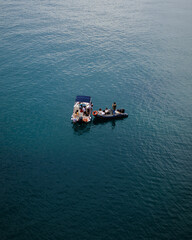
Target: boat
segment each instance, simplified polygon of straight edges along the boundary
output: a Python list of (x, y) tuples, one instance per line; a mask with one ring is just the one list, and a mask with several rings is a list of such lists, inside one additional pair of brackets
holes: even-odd
[(92, 107), (91, 97), (89, 96), (76, 96), (75, 103), (73, 108), (73, 112), (71, 118), (72, 122), (75, 123), (87, 123), (91, 121), (91, 117)]
[(115, 111), (111, 109), (107, 109), (107, 112), (106, 110), (102, 111), (102, 110), (97, 111), (93, 111), (93, 113), (92, 113), (95, 118), (96, 119), (101, 120), (105, 120), (120, 119), (127, 118), (128, 116), (127, 112), (126, 114), (124, 109), (120, 109), (116, 110)]

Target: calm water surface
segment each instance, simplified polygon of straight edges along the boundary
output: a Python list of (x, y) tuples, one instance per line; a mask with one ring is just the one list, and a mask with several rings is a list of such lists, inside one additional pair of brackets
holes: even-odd
[[(0, 240), (61, 239), (108, 239), (112, 240), (137, 239), (192, 239), (192, 88), (192, 31), (191, 27), (192, 17), (192, 2), (188, 0), (159, 0), (155, 1), (151, 0), (110, 0), (36, 1), (0, 0), (0, 79), (1, 83), (0, 94), (1, 153), (0, 170)], [(73, 125), (70, 121), (75, 95), (91, 95), (95, 109), (109, 107), (115, 100), (119, 109), (124, 107), (129, 114), (128, 119), (103, 123), (93, 122), (85, 126)]]

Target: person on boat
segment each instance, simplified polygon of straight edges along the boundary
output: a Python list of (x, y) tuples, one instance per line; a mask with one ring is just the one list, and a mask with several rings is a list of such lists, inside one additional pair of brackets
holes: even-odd
[(78, 117), (79, 116), (79, 112), (80, 111), (76, 110), (75, 115), (75, 117)]
[(93, 108), (93, 105), (91, 101), (91, 105), (90, 103), (87, 107), (87, 111), (88, 115), (90, 115)]
[(116, 103), (115, 101), (112, 105), (113, 113), (114, 115), (115, 113), (116, 107)]
[(86, 111), (86, 107), (84, 105), (82, 109), (83, 111), (84, 114)]
[(98, 112), (99, 113), (97, 114), (104, 115), (104, 113), (101, 108), (100, 108)]
[(83, 113), (87, 116), (89, 116), (89, 110), (87, 106), (85, 113)]
[(109, 114), (110, 113), (108, 108), (106, 106), (105, 113), (105, 114)]
[(91, 106), (89, 104), (87, 107), (87, 114), (89, 115), (91, 112)]
[(84, 112), (83, 111), (82, 103), (79, 107), (80, 112)]

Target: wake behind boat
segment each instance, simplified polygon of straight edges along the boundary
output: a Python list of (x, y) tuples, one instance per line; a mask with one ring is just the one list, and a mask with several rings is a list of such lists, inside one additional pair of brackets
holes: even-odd
[(91, 117), (92, 107), (91, 97), (89, 96), (76, 96), (75, 103), (73, 109), (73, 113), (71, 117), (72, 122), (74, 123), (78, 122), (82, 122), (87, 123), (91, 121)]

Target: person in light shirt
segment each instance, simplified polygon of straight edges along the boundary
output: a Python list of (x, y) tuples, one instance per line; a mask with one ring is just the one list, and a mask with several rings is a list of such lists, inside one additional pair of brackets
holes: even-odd
[(104, 115), (104, 113), (101, 108), (100, 108), (98, 112), (99, 113), (97, 114)]
[(106, 106), (105, 113), (105, 114), (109, 114), (109, 110)]
[(82, 109), (84, 114), (85, 114), (86, 110), (86, 107), (84, 105)]

